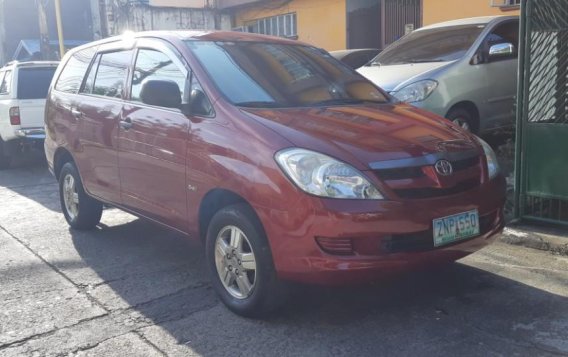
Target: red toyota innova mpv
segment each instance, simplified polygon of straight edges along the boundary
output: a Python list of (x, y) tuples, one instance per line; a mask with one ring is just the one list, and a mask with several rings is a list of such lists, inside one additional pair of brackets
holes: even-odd
[(99, 223), (103, 204), (110, 204), (203, 241), (212, 284), (223, 302), (235, 313), (255, 317), (276, 308), (283, 300), (289, 281), (319, 284), (341, 284), (370, 281), (385, 273), (456, 260), (489, 244), (502, 229), (505, 186), (494, 152), (484, 141), (437, 116), (395, 100), (373, 84), (320, 49), (296, 41), (234, 32), (145, 32), (99, 41), (69, 51), (56, 72), (47, 100), (45, 149), (49, 166), (59, 182), (62, 211), (72, 229), (91, 229)]

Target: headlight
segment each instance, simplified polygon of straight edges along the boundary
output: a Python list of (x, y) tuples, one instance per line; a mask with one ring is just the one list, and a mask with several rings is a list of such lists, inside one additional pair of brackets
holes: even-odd
[(498, 175), (500, 169), (499, 168), (498, 160), (494, 151), (490, 146), (490, 145), (480, 138), (476, 138), (483, 148), (486, 158), (489, 178), (491, 179)]
[(422, 101), (429, 97), (433, 91), (437, 88), (438, 82), (431, 80), (423, 80), (408, 85), (397, 91), (392, 93), (398, 100), (409, 103)]
[(294, 148), (292, 149), (286, 149), (277, 153), (275, 159), (284, 172), (289, 176), (296, 185), (304, 191), (311, 194), (322, 197), (348, 199), (374, 199), (378, 200), (383, 199), (382, 194), (357, 170), (349, 165), (322, 154), (304, 149)]

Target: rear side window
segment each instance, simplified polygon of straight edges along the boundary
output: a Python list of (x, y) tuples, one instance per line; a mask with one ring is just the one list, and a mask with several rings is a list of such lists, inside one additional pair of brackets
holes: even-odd
[(80, 87), (88, 67), (96, 51), (96, 48), (91, 47), (73, 54), (65, 66), (55, 86), (55, 90), (71, 93), (77, 93)]
[(18, 73), (17, 82), (18, 80), (17, 93), (18, 99), (45, 99), (47, 96), (48, 90), (55, 71), (55, 67), (47, 67), (43, 68), (22, 68)]
[(93, 94), (98, 95), (117, 98), (121, 98), (125, 84), (129, 66), (131, 61), (133, 52), (133, 50), (105, 53), (104, 52), (101, 56), (94, 82)]
[(0, 85), (0, 94), (8, 94), (11, 92), (12, 72), (11, 70), (5, 72), (4, 78), (2, 78)]

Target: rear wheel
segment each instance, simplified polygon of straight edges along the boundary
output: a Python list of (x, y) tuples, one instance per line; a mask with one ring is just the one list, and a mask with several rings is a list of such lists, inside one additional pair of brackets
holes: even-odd
[(5, 153), (4, 142), (0, 137), (0, 170), (7, 169), (9, 168), (12, 160), (10, 156)]
[(73, 163), (69, 162), (62, 167), (59, 179), (59, 186), (61, 207), (68, 224), (73, 228), (81, 230), (86, 230), (94, 228), (100, 221), (102, 214), (102, 203), (92, 198), (85, 193), (77, 168)]
[(213, 286), (224, 304), (231, 310), (237, 314), (248, 317), (260, 317), (273, 311), (285, 302), (289, 289), (277, 278), (269, 245), (261, 225), (252, 209), (247, 204), (235, 204), (222, 209), (213, 217), (208, 230), (206, 244), (206, 257)]

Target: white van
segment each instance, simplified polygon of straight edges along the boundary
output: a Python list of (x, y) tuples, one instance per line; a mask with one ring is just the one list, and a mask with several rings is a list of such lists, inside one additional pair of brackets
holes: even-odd
[(57, 66), (58, 62), (37, 61), (39, 62), (11, 62), (4, 67), (0, 68), (0, 169), (8, 168), (14, 156), (31, 146), (42, 148), (45, 137), (44, 122), (44, 113), (45, 101), (48, 89)]

